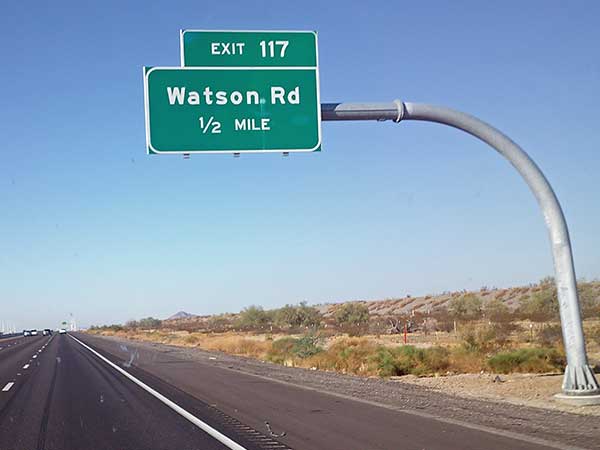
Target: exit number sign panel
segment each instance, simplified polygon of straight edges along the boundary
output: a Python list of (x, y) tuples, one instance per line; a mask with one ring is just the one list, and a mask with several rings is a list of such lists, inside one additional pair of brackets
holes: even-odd
[(182, 30), (180, 35), (181, 55), (182, 66), (194, 67), (229, 67), (233, 66), (258, 67), (318, 67), (318, 62), (316, 33), (307, 31), (218, 31)]

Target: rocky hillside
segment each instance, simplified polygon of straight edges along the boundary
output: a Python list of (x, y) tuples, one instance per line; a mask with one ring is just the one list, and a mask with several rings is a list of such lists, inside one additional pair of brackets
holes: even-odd
[[(367, 305), (372, 316), (395, 316), (408, 315), (412, 313), (428, 313), (440, 308), (446, 308), (451, 299), (461, 296), (469, 292), (474, 294), (481, 298), (484, 302), (493, 299), (497, 299), (503, 302), (512, 310), (517, 308), (522, 300), (543, 289), (540, 284), (533, 284), (529, 286), (506, 288), (482, 288), (477, 291), (466, 291), (446, 292), (439, 294), (414, 297), (409, 296), (401, 298), (378, 300), (353, 300)], [(201, 316), (180, 312), (166, 320), (168, 325), (201, 323), (209, 320), (212, 316)], [(348, 302), (337, 302), (333, 303), (314, 305), (326, 318), (333, 316), (337, 308)], [(580, 290), (585, 289), (586, 293), (600, 299), (600, 281), (581, 282)], [(234, 319), (238, 314), (227, 314), (220, 317), (224, 320)]]

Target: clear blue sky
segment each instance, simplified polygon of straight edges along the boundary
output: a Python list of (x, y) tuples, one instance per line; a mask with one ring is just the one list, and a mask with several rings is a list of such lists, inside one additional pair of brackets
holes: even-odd
[(150, 315), (163, 318), (181, 309), (200, 314), (236, 311), (252, 303), (270, 307), (306, 300), (310, 303), (423, 294), (484, 286), (509, 286), (533, 282), (553, 271), (544, 221), (529, 190), (510, 165), (482, 143), (462, 133), (439, 125), (416, 123), (323, 123), (323, 152), (315, 154), (271, 155), (194, 155), (189, 161), (177, 156), (147, 156), (145, 148), (142, 65), (179, 65), (179, 29), (303, 29), (319, 31), (321, 101), (389, 101), (396, 98), (447, 105), (474, 114), (498, 127), (523, 146), (546, 173), (562, 203), (570, 227), (578, 276), (590, 279), (600, 276), (600, 57), (599, 1), (408, 2), (118, 1), (7, 2), (0, 17), (0, 130), (3, 142), (0, 164), (0, 288), (1, 318), (21, 328), (55, 326), (72, 312), (81, 325), (123, 321)]

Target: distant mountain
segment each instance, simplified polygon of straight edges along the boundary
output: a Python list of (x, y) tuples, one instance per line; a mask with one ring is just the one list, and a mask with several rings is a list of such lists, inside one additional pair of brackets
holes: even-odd
[(165, 320), (174, 320), (192, 318), (197, 316), (183, 311), (180, 311), (171, 316), (167, 319)]

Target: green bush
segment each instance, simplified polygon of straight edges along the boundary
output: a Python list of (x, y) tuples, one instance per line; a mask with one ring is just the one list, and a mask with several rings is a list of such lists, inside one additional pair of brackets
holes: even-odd
[(449, 301), (448, 310), (449, 314), (454, 318), (458, 320), (475, 320), (481, 316), (482, 308), (482, 300), (476, 294), (468, 293), (459, 297), (453, 298)]
[(551, 348), (530, 348), (528, 349), (520, 349), (512, 351), (499, 353), (489, 358), (487, 362), (488, 367), (495, 372), (502, 373), (520, 372), (531, 373), (542, 373), (563, 370), (565, 363), (564, 357), (555, 349)]
[(493, 322), (507, 322), (511, 320), (510, 311), (506, 304), (497, 298), (494, 298), (487, 301), (483, 304), (483, 311), (486, 318)]
[(319, 326), (323, 317), (316, 308), (308, 306), (306, 302), (302, 302), (296, 306), (289, 304), (275, 311), (275, 320), (278, 325), (291, 328), (304, 327), (312, 327), (314, 328)]
[(158, 319), (156, 319), (152, 317), (149, 317), (141, 319), (137, 322), (139, 328), (146, 329), (156, 329), (161, 327), (162, 323), (162, 321)]
[(369, 362), (376, 367), (377, 373), (381, 377), (412, 374), (417, 376), (432, 375), (447, 370), (449, 366), (449, 352), (446, 348), (440, 347), (433, 347), (424, 349), (411, 346), (399, 346), (401, 347), (391, 348), (379, 347), (374, 355), (369, 358)]
[(337, 324), (343, 326), (349, 325), (352, 326), (364, 324), (368, 323), (370, 315), (368, 307), (362, 303), (346, 303), (341, 306), (335, 311), (334, 316)]
[(461, 345), (466, 351), (475, 352), (488, 352), (506, 346), (509, 341), (511, 332), (514, 331), (515, 325), (509, 322), (492, 323), (473, 325), (473, 324), (461, 326), (460, 331)]
[(272, 324), (273, 320), (272, 313), (269, 311), (265, 311), (262, 307), (253, 305), (243, 309), (240, 313), (236, 325), (240, 328), (246, 330), (259, 330), (264, 329)]
[(267, 359), (273, 362), (281, 364), (287, 360), (296, 358), (303, 359), (313, 356), (323, 351), (323, 350), (319, 345), (319, 338), (311, 335), (300, 338), (296, 338), (288, 337), (275, 340), (272, 344), (271, 348), (267, 354)]
[(524, 318), (536, 322), (546, 322), (550, 320), (558, 320), (559, 316), (559, 306), (556, 288), (551, 277), (547, 277), (540, 281), (538, 285), (538, 290), (528, 297), (521, 300), (518, 310), (519, 315)]
[(319, 345), (319, 338), (315, 336), (309, 335), (296, 340), (296, 342), (292, 349), (292, 353), (296, 356), (300, 358), (307, 358), (315, 355), (319, 353), (323, 350)]

